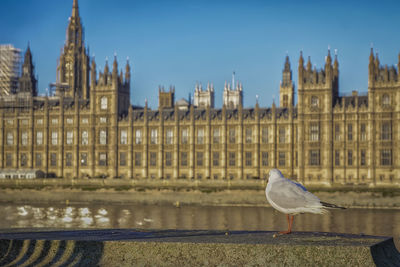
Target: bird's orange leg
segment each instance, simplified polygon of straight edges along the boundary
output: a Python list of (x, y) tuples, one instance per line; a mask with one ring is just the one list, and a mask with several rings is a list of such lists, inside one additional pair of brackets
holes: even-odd
[(294, 215), (291, 215), (290, 219), (288, 213), (287, 215), (288, 229), (287, 231), (283, 231), (279, 232), (280, 235), (285, 234), (290, 234), (291, 232), (292, 227), (294, 218)]
[(293, 222), (294, 216), (292, 215), (290, 219), (288, 214), (287, 214), (288, 230), (286, 231), (282, 231), (278, 233), (281, 234), (290, 234), (291, 232), (291, 230)]

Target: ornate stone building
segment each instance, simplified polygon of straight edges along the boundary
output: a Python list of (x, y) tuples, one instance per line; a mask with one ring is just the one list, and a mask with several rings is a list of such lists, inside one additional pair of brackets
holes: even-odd
[(67, 40), (58, 64), (55, 96), (38, 97), (30, 48), (26, 53), (19, 90), (16, 94), (0, 98), (0, 168), (9, 170), (35, 169), (56, 177), (71, 178), (100, 177), (128, 179), (188, 179), (241, 180), (267, 178), (270, 168), (279, 168), (286, 175), (306, 183), (325, 184), (346, 184), (391, 185), (400, 183), (400, 159), (399, 155), (400, 125), (400, 56), (398, 67), (381, 67), (377, 55), (370, 54), (368, 95), (359, 95), (356, 91), (350, 96), (339, 96), (339, 68), (337, 57), (332, 60), (329, 50), (324, 68), (320, 70), (313, 69), (309, 58), (306, 67), (300, 53), (298, 76), (298, 105), (294, 100), (295, 91), (289, 58), (285, 61), (280, 89), (280, 105), (264, 108), (256, 104), (254, 108), (242, 108), (242, 85), (238, 84), (235, 90), (226, 84), (224, 91), (224, 104), (222, 108), (213, 108), (213, 94), (205, 95), (204, 105), (194, 105), (184, 101), (179, 105), (174, 104), (174, 87), (169, 92), (159, 89), (159, 109), (151, 110), (145, 102), (144, 108), (134, 107), (129, 103), (131, 79), (129, 62), (125, 67), (125, 74), (119, 73), (117, 59), (113, 61), (112, 69), (106, 64), (104, 71), (97, 74), (95, 60), (89, 58), (83, 39), (83, 29), (80, 21), (77, 0), (74, 0), (72, 14), (67, 31)]

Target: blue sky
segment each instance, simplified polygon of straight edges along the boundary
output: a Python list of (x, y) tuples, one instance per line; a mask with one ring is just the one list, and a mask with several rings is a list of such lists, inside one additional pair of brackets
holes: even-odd
[[(254, 0), (242, 1), (207, 1), (175, 0), (171, 1), (131, 0), (79, 0), (80, 13), (85, 30), (85, 40), (90, 49), (91, 56), (95, 55), (97, 67), (103, 69), (106, 56), (111, 60), (116, 51), (120, 68), (124, 67), (128, 56), (133, 68), (131, 88), (131, 103), (143, 105), (147, 97), (150, 107), (157, 108), (158, 85), (174, 85), (176, 89), (176, 100), (193, 93), (196, 82), (201, 82), (204, 88), (208, 81), (214, 83), (216, 106), (221, 107), (224, 81), (231, 81), (232, 71), (236, 71), (236, 79), (244, 84), (244, 106), (254, 106), (258, 94), (260, 106), (271, 106), (274, 96), (278, 103), (280, 79), (286, 53), (289, 55), (296, 84), (299, 53), (302, 49), (305, 57), (311, 56), (312, 63), (319, 69), (323, 66), (328, 46), (338, 50), (340, 77), (340, 93), (345, 94), (355, 90), (366, 92), (368, 60), (371, 43), (379, 54), (381, 64), (397, 65), (400, 48), (399, 19), (400, 1), (258, 1)], [(30, 42), (39, 82), (39, 92), (44, 92), (48, 84), (55, 81), (57, 60), (65, 40), (65, 33), (72, 7), (72, 0), (1, 0), (0, 21), (0, 44), (9, 43), (24, 50)]]

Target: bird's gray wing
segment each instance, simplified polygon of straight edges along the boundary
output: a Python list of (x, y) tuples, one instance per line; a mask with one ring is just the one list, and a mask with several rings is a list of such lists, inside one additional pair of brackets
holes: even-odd
[(287, 179), (283, 179), (273, 183), (270, 190), (269, 194), (269, 198), (277, 205), (285, 209), (291, 209), (302, 208), (312, 206), (319, 206), (320, 202), (318, 198), (306, 190), (303, 186), (299, 186), (298, 184), (291, 181)]

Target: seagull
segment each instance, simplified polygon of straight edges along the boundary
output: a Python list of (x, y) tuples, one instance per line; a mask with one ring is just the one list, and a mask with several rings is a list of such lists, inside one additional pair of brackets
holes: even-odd
[(271, 169), (269, 175), (269, 180), (267, 184), (265, 192), (266, 194), (266, 198), (273, 208), (287, 215), (288, 229), (287, 231), (278, 232), (281, 234), (290, 234), (293, 225), (294, 215), (307, 212), (317, 214), (323, 214), (327, 212), (326, 208), (334, 208), (345, 209), (344, 207), (340, 207), (333, 204), (323, 202), (319, 200), (319, 198), (311, 193), (302, 185), (284, 177), (278, 169)]

